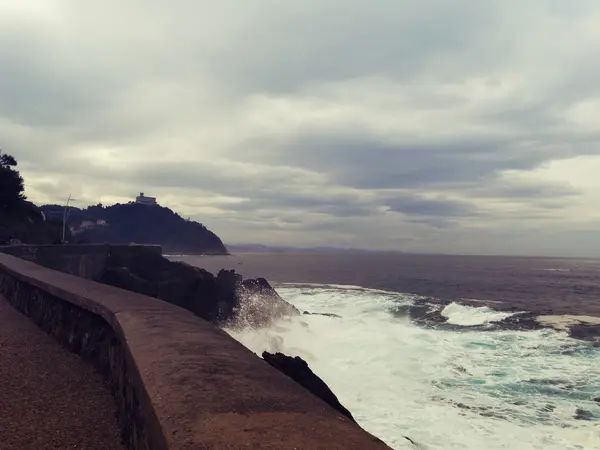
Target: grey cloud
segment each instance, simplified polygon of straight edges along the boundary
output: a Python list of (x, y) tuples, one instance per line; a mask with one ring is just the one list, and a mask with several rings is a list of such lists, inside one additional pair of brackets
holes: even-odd
[[(400, 78), (410, 78), (430, 67), (440, 69), (436, 76), (449, 77), (459, 69), (449, 61), (448, 55), (464, 54), (472, 50), (478, 51), (478, 66), (499, 64), (500, 55), (485, 52), (485, 36), (491, 35), (502, 9), (492, 4), (482, 5), (462, 0), (441, 3), (430, 0), (419, 2), (368, 2), (356, 0), (326, 3), (312, 0), (299, 3), (288, 2), (275, 5), (270, 2), (259, 3), (258, 9), (263, 15), (261, 27), (249, 27), (243, 30), (243, 36), (250, 44), (242, 59), (235, 48), (228, 47), (221, 56), (226, 64), (217, 63), (217, 72), (235, 86), (245, 86), (250, 90), (277, 92), (295, 91), (312, 83), (358, 77), (375, 74), (388, 74)], [(285, 39), (280, 39), (282, 28), (289, 24)]]
[(580, 190), (576, 189), (571, 186), (567, 185), (552, 183), (517, 183), (513, 184), (499, 182), (488, 187), (480, 188), (475, 188), (470, 191), (471, 195), (475, 196), (505, 198), (529, 199), (542, 198), (555, 199), (564, 198), (568, 201), (581, 194)]
[[(463, 0), (413, 2), (374, 0), (214, 2), (185, 0), (144, 2), (108, 0), (94, 5), (71, 0), (30, 13), (7, 2), (0, 16), (0, 149), (16, 154), (27, 177), (33, 200), (47, 201), (74, 188), (86, 198), (120, 197), (154, 189), (180, 206), (200, 210), (234, 238), (250, 231), (265, 239), (273, 230), (280, 239), (308, 240), (306, 230), (320, 230), (324, 240), (362, 241), (382, 247), (400, 242), (433, 250), (491, 248), (489, 236), (500, 236), (499, 226), (514, 229), (506, 239), (532, 239), (531, 249), (545, 249), (548, 242), (534, 231), (539, 225), (575, 231), (581, 219), (563, 213), (589, 194), (559, 181), (510, 178), (505, 173), (517, 171), (525, 177), (550, 162), (582, 155), (599, 155), (600, 130), (593, 124), (597, 109), (576, 110), (600, 94), (600, 45), (593, 30), (600, 13), (597, 1), (559, 2), (549, 0), (478, 2)], [(204, 208), (197, 198), (216, 199)], [(473, 220), (482, 232), (470, 233)]]
[(349, 217), (370, 216), (377, 213), (376, 205), (361, 203), (347, 196), (322, 196), (315, 193), (311, 196), (291, 193), (271, 191), (266, 195), (255, 196), (249, 200), (245, 200), (240, 203), (228, 206), (232, 209), (239, 211), (255, 211), (264, 209), (285, 211), (286, 210), (296, 210), (314, 213), (326, 214), (341, 218)]
[(484, 214), (478, 207), (471, 203), (463, 201), (446, 198), (427, 198), (417, 194), (401, 192), (393, 196), (390, 196), (382, 200), (384, 204), (389, 210), (406, 216), (406, 220), (412, 223), (423, 224), (440, 229), (449, 228), (456, 225), (456, 219), (467, 219), (477, 216), (481, 216)]
[[(118, 174), (127, 176), (131, 180), (136, 180), (138, 185), (160, 186), (167, 188), (179, 188), (194, 189), (239, 198), (239, 202), (230, 202), (219, 205), (223, 210), (258, 214), (259, 211), (273, 211), (277, 217), (284, 217), (288, 213), (297, 211), (300, 215), (311, 213), (325, 214), (338, 217), (368, 216), (377, 213), (377, 204), (361, 199), (349, 192), (339, 193), (323, 191), (323, 186), (314, 183), (298, 170), (287, 167), (263, 166), (258, 174), (250, 171), (242, 165), (231, 165), (206, 162), (198, 164), (168, 162), (158, 165), (148, 163), (139, 165), (132, 171), (123, 170)], [(104, 176), (113, 176), (117, 174), (104, 171)], [(287, 219), (292, 224), (299, 219)]]
[[(534, 168), (546, 161), (565, 155), (563, 149), (534, 151), (523, 151), (518, 145), (518, 141), (513, 141), (508, 137), (490, 137), (474, 138), (468, 136), (442, 141), (438, 139), (427, 140), (407, 137), (405, 143), (385, 143), (371, 136), (349, 129), (346, 136), (327, 136), (319, 135), (302, 137), (282, 150), (280, 146), (275, 148), (263, 144), (258, 152), (247, 152), (241, 157), (250, 160), (271, 161), (299, 166), (329, 175), (333, 181), (356, 188), (365, 189), (421, 188), (428, 186), (443, 186), (458, 182), (492, 179), (502, 170), (526, 170)], [(270, 153), (265, 153), (265, 148), (274, 148)]]
[(411, 195), (405, 195), (389, 199), (385, 202), (389, 208), (394, 211), (410, 215), (454, 218), (474, 215), (478, 212), (477, 208), (469, 203), (447, 199), (429, 199)]

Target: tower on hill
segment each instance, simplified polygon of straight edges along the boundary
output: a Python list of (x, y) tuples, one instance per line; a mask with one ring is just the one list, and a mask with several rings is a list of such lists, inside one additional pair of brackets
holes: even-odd
[(157, 205), (157, 202), (155, 197), (151, 197), (145, 196), (143, 192), (141, 192), (139, 196), (136, 197), (136, 203), (140, 204), (149, 205)]

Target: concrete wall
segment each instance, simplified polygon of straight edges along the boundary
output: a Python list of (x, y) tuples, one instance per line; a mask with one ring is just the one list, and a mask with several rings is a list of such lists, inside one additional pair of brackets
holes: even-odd
[(42, 266), (88, 279), (95, 279), (105, 267), (107, 258), (112, 254), (117, 253), (121, 254), (145, 252), (153, 252), (162, 254), (162, 248), (158, 245), (119, 245), (97, 244), (89, 244), (87, 245), (26, 245), (0, 246), (0, 252), (9, 254), (38, 264)]
[(109, 383), (118, 406), (121, 432), (130, 449), (208, 450), (248, 449), (365, 450), (389, 448), (252, 353), (224, 332), (183, 309), (161, 301), (45, 268), (25, 260), (0, 253), (0, 294), (63, 345), (94, 365)]

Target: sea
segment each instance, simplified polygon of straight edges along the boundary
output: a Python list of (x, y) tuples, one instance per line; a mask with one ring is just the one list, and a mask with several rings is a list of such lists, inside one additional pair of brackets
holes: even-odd
[[(172, 257), (217, 273), (221, 268), (234, 269), (246, 277), (266, 277), (282, 297), (303, 311), (332, 315), (303, 315), (279, 321), (266, 328), (226, 330), (236, 339), (258, 354), (267, 351), (302, 357), (328, 385), (364, 429), (383, 440), (393, 449), (546, 450), (600, 449), (600, 348), (598, 341), (570, 338), (569, 328), (581, 315), (592, 321), (600, 319), (600, 260), (420, 255), (355, 253), (310, 254), (294, 253), (257, 253), (228, 256), (186, 256)], [(502, 326), (502, 321), (526, 311), (552, 319), (556, 325), (550, 328)], [(416, 320), (410, 312), (415, 305), (429, 305), (443, 321)]]

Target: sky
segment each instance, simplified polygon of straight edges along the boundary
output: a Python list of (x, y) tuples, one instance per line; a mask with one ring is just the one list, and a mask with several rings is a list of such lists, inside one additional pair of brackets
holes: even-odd
[(228, 243), (256, 243), (299, 246), (330, 246), (441, 253), (600, 256), (600, 3), (596, 0), (419, 0), (219, 0), (103, 0), (0, 0), (0, 149), (17, 157), (30, 199), (38, 204), (63, 203), (71, 193), (79, 206), (130, 201), (141, 192), (158, 198), (159, 203), (206, 225)]

